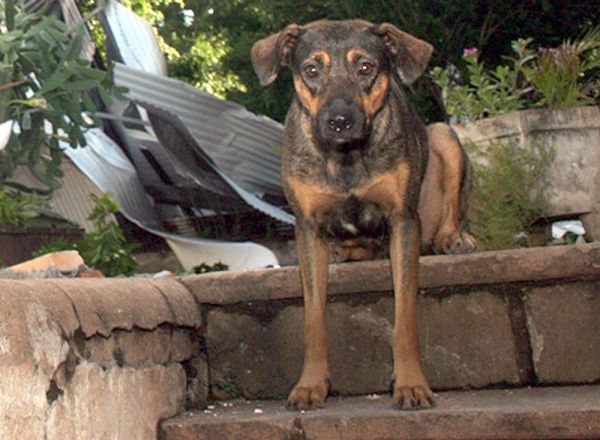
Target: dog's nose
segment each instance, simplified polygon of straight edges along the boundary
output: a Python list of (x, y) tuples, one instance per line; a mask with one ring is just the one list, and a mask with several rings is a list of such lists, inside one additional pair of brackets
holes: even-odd
[(340, 132), (351, 129), (354, 123), (354, 120), (351, 114), (337, 114), (329, 118), (327, 122), (329, 128), (334, 131), (339, 133)]

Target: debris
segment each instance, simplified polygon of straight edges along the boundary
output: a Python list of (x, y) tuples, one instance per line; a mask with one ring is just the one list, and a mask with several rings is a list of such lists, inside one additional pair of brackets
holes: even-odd
[(586, 232), (584, 227), (581, 221), (577, 220), (566, 220), (552, 223), (552, 237), (555, 239), (560, 239), (564, 237), (569, 232), (578, 236), (583, 236)]

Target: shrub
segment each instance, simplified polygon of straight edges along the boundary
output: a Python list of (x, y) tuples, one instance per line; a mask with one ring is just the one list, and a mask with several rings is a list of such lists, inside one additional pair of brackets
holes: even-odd
[(524, 148), (508, 142), (493, 142), (483, 151), (470, 141), (464, 145), (474, 162), (473, 185), (469, 215), (470, 229), (483, 249), (492, 250), (528, 246), (527, 235), (533, 222), (544, 215), (546, 203), (546, 184), (544, 176), (554, 158), (554, 152), (543, 144), (536, 143)]
[(111, 193), (106, 193), (101, 197), (91, 195), (96, 204), (88, 219), (94, 223), (96, 230), (85, 234), (84, 239), (76, 243), (70, 243), (63, 238), (43, 246), (36, 252), (35, 256), (63, 250), (75, 249), (79, 251), (87, 266), (93, 267), (103, 272), (103, 274), (110, 277), (120, 275), (134, 275), (137, 265), (132, 255), (133, 251), (139, 247), (138, 243), (128, 244), (122, 231), (115, 222), (109, 220), (110, 215), (118, 212), (119, 206), (112, 198)]
[(460, 123), (531, 107), (545, 107), (556, 108), (591, 104), (600, 94), (600, 26), (591, 31), (575, 42), (566, 41), (557, 48), (551, 49), (541, 48), (536, 51), (530, 48), (533, 39), (519, 39), (512, 43), (513, 57), (506, 58), (506, 64), (498, 66), (493, 70), (488, 70), (483, 62), (479, 62), (479, 52), (476, 48), (464, 50), (463, 56), (466, 64), (466, 74), (464, 80), (455, 66), (435, 67), (432, 72), (432, 78), (441, 89), (448, 116), (453, 117)]
[[(5, 26), (0, 31), (0, 123), (10, 123), (14, 129), (6, 145), (0, 151), (0, 185), (10, 185), (22, 189), (9, 180), (18, 166), (26, 166), (40, 184), (39, 191), (48, 193), (59, 187), (60, 169), (63, 153), (59, 143), (63, 140), (72, 147), (85, 146), (86, 142), (83, 133), (89, 128), (97, 125), (100, 121), (93, 119), (97, 107), (90, 94), (95, 90), (106, 105), (111, 102), (111, 92), (121, 96), (121, 89), (113, 87), (111, 73), (91, 68), (87, 61), (78, 59), (82, 45), (83, 25), (73, 31), (56, 18), (24, 13), (15, 6), (20, 2), (0, 0), (0, 22)], [(84, 110), (90, 118), (81, 115)]]
[(27, 225), (30, 220), (40, 215), (40, 212), (46, 208), (46, 201), (35, 195), (28, 195), (6, 188), (0, 188), (0, 227), (10, 226), (14, 226), (18, 227)]

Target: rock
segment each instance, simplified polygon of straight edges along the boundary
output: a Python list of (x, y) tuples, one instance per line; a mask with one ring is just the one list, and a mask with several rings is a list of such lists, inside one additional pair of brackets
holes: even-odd
[(542, 383), (589, 383), (600, 380), (600, 282), (593, 283), (577, 283), (541, 288), (533, 288), (528, 291), (525, 301), (527, 317), (527, 325), (531, 343), (533, 363), (538, 380)]
[(106, 370), (94, 364), (84, 362), (78, 365), (66, 388), (60, 392), (55, 401), (50, 405), (47, 422), (47, 432), (45, 438), (49, 440), (76, 439), (118, 439), (145, 440), (155, 438), (158, 422), (163, 418), (173, 416), (182, 409), (185, 396), (185, 374), (181, 365), (157, 366), (142, 369), (126, 368), (110, 368)]

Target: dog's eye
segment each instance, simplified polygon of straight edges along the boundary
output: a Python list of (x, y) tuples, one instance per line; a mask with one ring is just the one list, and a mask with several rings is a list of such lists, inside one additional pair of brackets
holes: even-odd
[(319, 69), (314, 65), (313, 64), (306, 66), (304, 69), (305, 75), (309, 78), (315, 78), (319, 76)]
[(359, 70), (359, 74), (366, 76), (371, 74), (373, 72), (374, 68), (374, 64), (370, 62), (366, 61), (363, 61), (360, 65)]

